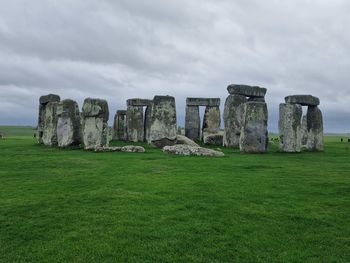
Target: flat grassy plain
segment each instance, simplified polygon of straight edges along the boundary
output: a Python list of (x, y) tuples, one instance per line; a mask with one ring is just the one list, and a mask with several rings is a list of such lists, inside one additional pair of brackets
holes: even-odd
[[(230, 149), (222, 149), (227, 155), (223, 158), (189, 157), (169, 156), (144, 144), (147, 152), (142, 154), (122, 153), (101, 153), (85, 152), (78, 149), (64, 150), (37, 145), (33, 138), (22, 136), (0, 139), (0, 262), (196, 262), (350, 262), (350, 143), (341, 143), (339, 137), (329, 137), (326, 141), (326, 151), (322, 153), (283, 154), (277, 152), (277, 145), (273, 145), (266, 155), (246, 155)], [(114, 141), (113, 145), (125, 145)]]

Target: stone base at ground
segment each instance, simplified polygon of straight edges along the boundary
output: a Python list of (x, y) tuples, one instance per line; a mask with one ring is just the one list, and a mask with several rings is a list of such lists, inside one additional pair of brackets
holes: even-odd
[(212, 145), (221, 146), (223, 145), (223, 135), (221, 134), (211, 134), (207, 135), (203, 135), (203, 140), (204, 144), (208, 145)]
[(223, 157), (224, 153), (217, 151), (201, 147), (197, 147), (188, 145), (175, 145), (173, 146), (166, 146), (163, 148), (163, 152), (170, 154), (180, 155), (185, 156), (199, 156), (218, 157)]
[(145, 151), (145, 149), (143, 147), (139, 146), (124, 146), (122, 147), (97, 147), (93, 150), (96, 152), (123, 152), (140, 153), (144, 153)]
[(176, 140), (176, 144), (180, 144), (181, 146), (181, 144), (186, 145), (195, 146), (199, 147), (199, 145), (195, 142), (187, 137), (182, 135), (177, 135)]

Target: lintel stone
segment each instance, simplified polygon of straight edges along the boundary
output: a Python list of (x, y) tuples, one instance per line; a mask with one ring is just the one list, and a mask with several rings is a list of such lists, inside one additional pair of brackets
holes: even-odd
[(150, 106), (152, 104), (152, 100), (148, 99), (132, 98), (134, 99), (128, 99), (127, 102), (127, 106)]
[(220, 98), (187, 98), (186, 101), (187, 106), (209, 106), (211, 107), (220, 106)]
[(289, 96), (285, 97), (285, 101), (286, 103), (295, 104), (299, 104), (303, 106), (317, 106), (321, 103), (320, 102), (319, 98), (316, 97), (311, 95), (291, 95), (293, 96)]
[(229, 94), (234, 95), (242, 95), (248, 97), (260, 98), (264, 98), (266, 94), (267, 91), (266, 88), (262, 88), (257, 86), (253, 86), (238, 84), (232, 84), (227, 87)]

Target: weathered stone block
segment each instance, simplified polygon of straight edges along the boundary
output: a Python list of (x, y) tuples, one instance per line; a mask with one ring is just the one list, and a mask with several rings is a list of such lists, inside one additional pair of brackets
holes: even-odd
[(197, 106), (186, 106), (185, 125), (185, 136), (192, 140), (199, 140), (200, 138), (200, 122), (199, 107)]
[(180, 155), (185, 156), (198, 156), (217, 157), (223, 157), (225, 153), (218, 151), (217, 151), (210, 149), (205, 148), (196, 146), (185, 145), (181, 144), (182, 145), (166, 146), (163, 148), (163, 152), (170, 154)]
[(90, 117), (103, 118), (103, 122), (107, 122), (109, 118), (109, 113), (108, 104), (106, 100), (100, 99), (88, 98), (84, 100), (84, 102), (82, 112), (84, 118), (86, 117)]
[(44, 111), (43, 122), (42, 138), (41, 139), (43, 143), (44, 144), (50, 146), (56, 146), (57, 144), (57, 114), (56, 114), (58, 102), (48, 102), (46, 106)]
[(279, 109), (279, 123), (280, 145), (280, 150), (284, 152), (301, 152), (301, 128), (302, 106), (299, 104), (287, 104), (281, 103)]
[[(175, 102), (175, 98), (170, 96), (155, 96), (151, 107), (150, 120), (150, 130), (149, 134), (148, 143), (153, 144), (159, 147), (160, 146), (164, 146), (164, 142), (168, 141), (176, 143), (177, 130), (176, 107)], [(159, 145), (157, 143), (161, 141), (162, 143)]]
[(307, 133), (308, 131), (307, 140), (307, 144), (306, 146), (308, 150), (313, 151), (323, 151), (324, 149), (323, 132), (323, 118), (321, 110), (316, 106), (309, 106), (307, 112)]
[(128, 99), (127, 102), (127, 106), (140, 106), (138, 107), (143, 106), (141, 107), (146, 106), (150, 106), (152, 104), (152, 100), (146, 99), (134, 98), (132, 99)]
[(220, 98), (187, 98), (186, 101), (186, 105), (189, 106), (212, 106), (210, 107), (220, 106)]
[(301, 144), (303, 148), (305, 148), (307, 144), (308, 133), (307, 128), (307, 117), (305, 114), (302, 118), (301, 127)]
[(124, 110), (118, 110), (115, 115), (114, 119), (113, 132), (113, 140), (118, 140), (125, 141), (126, 139), (126, 111)]
[(126, 119), (127, 127), (127, 139), (128, 141), (137, 142), (143, 142), (144, 140), (144, 120), (143, 107), (141, 106), (128, 106), (127, 109)]
[(241, 85), (236, 84), (232, 84), (228, 86), (227, 91), (228, 89), (229, 94), (234, 95), (240, 95), (248, 97), (259, 97), (264, 98), (266, 94), (267, 91), (266, 88), (262, 88), (257, 86)]
[(291, 95), (293, 96), (289, 96), (285, 97), (285, 101), (286, 103), (295, 104), (299, 104), (303, 106), (316, 106), (320, 104), (320, 99), (311, 95)]
[(79, 109), (77, 102), (72, 100), (68, 99), (62, 101), (58, 103), (57, 108), (57, 139), (59, 147), (67, 147), (81, 144), (82, 138), (81, 140), (82, 135), (81, 130), (81, 123)]
[(224, 115), (224, 125), (225, 125), (223, 141), (223, 146), (235, 148), (239, 148), (239, 144), (242, 122), (244, 113), (244, 109), (243, 105), (247, 100), (245, 96), (239, 95), (229, 95), (226, 100), (225, 104)]
[(223, 135), (221, 134), (211, 134), (204, 136), (203, 140), (204, 144), (208, 145), (212, 145), (221, 146), (223, 145)]
[(268, 112), (266, 103), (258, 102), (248, 102), (244, 104), (244, 116), (242, 124), (240, 139), (240, 151), (248, 153), (264, 153), (267, 151), (268, 141), (267, 120), (268, 122)]
[(221, 119), (220, 112), (220, 108), (218, 107), (213, 107), (207, 106), (205, 110), (203, 122), (202, 131), (202, 135), (203, 137), (210, 134), (216, 134), (218, 133), (220, 129)]

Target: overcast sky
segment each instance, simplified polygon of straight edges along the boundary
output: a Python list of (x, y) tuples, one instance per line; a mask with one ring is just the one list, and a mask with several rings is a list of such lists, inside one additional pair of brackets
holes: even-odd
[(179, 126), (184, 125), (185, 97), (220, 97), (222, 106), (228, 94), (226, 88), (231, 83), (263, 86), (268, 89), (267, 99), (270, 114), (269, 129), (276, 132), (278, 119), (278, 106), (288, 94), (311, 94), (320, 97), (326, 132), (350, 132), (350, 0), (344, 0), (147, 0), (55, 0), (30, 1), (26, 0), (1, 0), (0, 7), (0, 124), (37, 125), (38, 96), (50, 93), (60, 94), (61, 98), (77, 99), (81, 108), (85, 96), (108, 99), (111, 113), (110, 124), (115, 110), (126, 108), (126, 99), (136, 97), (151, 98), (155, 95), (171, 95), (176, 97)]

